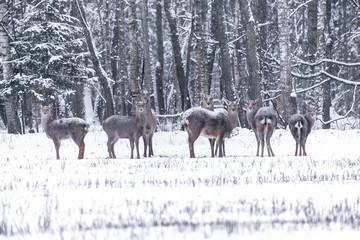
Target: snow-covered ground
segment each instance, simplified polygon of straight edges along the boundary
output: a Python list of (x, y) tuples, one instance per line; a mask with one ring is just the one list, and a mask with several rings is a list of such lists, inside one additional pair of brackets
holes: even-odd
[(63, 141), (60, 150), (60, 161), (55, 160), (55, 149), (52, 142), (44, 133), (20, 135), (0, 134), (0, 239), (189, 239), (333, 239), (358, 237), (360, 226), (360, 130), (316, 130), (309, 135), (307, 146), (308, 157), (294, 157), (295, 142), (288, 130), (276, 130), (272, 139), (272, 145), (276, 157), (254, 158), (256, 150), (255, 136), (251, 130), (237, 128), (232, 138), (226, 140), (225, 147), (227, 156), (223, 158), (210, 158), (209, 140), (201, 137), (195, 143), (196, 159), (190, 159), (186, 132), (157, 132), (154, 137), (154, 158), (129, 159), (130, 153), (128, 140), (120, 140), (115, 146), (116, 159), (107, 159), (106, 134), (98, 129), (92, 129), (85, 138), (85, 159), (77, 160), (77, 146), (70, 140)]

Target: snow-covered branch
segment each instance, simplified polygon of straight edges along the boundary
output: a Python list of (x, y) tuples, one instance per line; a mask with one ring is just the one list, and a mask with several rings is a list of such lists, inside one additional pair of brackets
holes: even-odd
[(354, 109), (354, 108), (356, 97), (356, 93), (357, 85), (355, 85), (353, 95), (353, 99), (352, 104), (350, 108), (347, 113), (343, 116), (341, 116), (337, 118), (333, 119), (330, 120), (325, 122), (321, 119), (319, 119), (322, 124), (326, 125), (336, 121), (344, 119), (348, 117), (350, 113), (354, 112), (355, 114)]
[(304, 61), (300, 59), (297, 59), (297, 61), (298, 63), (310, 66), (316, 66), (325, 63), (331, 63), (348, 67), (353, 67), (360, 66), (360, 62), (349, 63), (335, 60), (331, 59), (322, 59), (318, 61), (313, 63)]
[(306, 2), (301, 4), (297, 7), (290, 13), (289, 18), (290, 18), (302, 7), (313, 1), (314, 0), (310, 0), (306, 1)]
[[(335, 80), (349, 85), (353, 85), (357, 86), (360, 85), (360, 82), (351, 81), (346, 79), (335, 76), (325, 71), (320, 71), (318, 72), (313, 74), (305, 75), (300, 74), (292, 72), (290, 73), (295, 77), (296, 77), (304, 79), (312, 79), (319, 76), (324, 74), (325, 75), (333, 80)], [(326, 82), (327, 81), (323, 81), (322, 83)]]

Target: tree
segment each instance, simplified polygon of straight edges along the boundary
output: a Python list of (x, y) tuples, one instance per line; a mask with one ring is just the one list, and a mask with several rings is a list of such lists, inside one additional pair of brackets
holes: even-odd
[(158, 105), (160, 115), (165, 113), (164, 89), (163, 86), (163, 79), (164, 57), (164, 52), (163, 31), (162, 9), (162, 0), (157, 0), (156, 3), (156, 25), (157, 47), (157, 59), (155, 71), (156, 79), (156, 94), (158, 98)]
[(261, 75), (260, 70), (259, 59), (257, 53), (257, 42), (258, 38), (256, 33), (255, 24), (255, 20), (252, 13), (251, 7), (249, 2), (245, 0), (240, 0), (241, 5), (240, 8), (241, 9), (243, 26), (245, 26), (246, 38), (246, 54), (247, 64), (249, 76), (249, 86), (248, 95), (250, 99), (257, 99), (261, 100), (260, 90), (261, 90), (260, 84), (261, 80)]
[(175, 16), (172, 15), (170, 8), (170, 1), (164, 1), (164, 8), (166, 17), (169, 25), (170, 31), (170, 35), (172, 47), (173, 57), (174, 59), (177, 78), (180, 91), (181, 99), (181, 107), (183, 111), (191, 107), (188, 92), (188, 82), (186, 82), (186, 79), (183, 65), (181, 53), (181, 49), (179, 44), (179, 40), (177, 30), (177, 25)]
[[(318, 39), (318, 45), (317, 43), (318, 49), (318, 55), (319, 59), (323, 59), (327, 56), (325, 56), (326, 52), (325, 31), (326, 19), (326, 0), (319, 0), (318, 3), (319, 4), (318, 9), (318, 35), (317, 33)], [(331, 96), (330, 94), (330, 81), (326, 81), (323, 85), (323, 107), (322, 105), (323, 113), (323, 121), (328, 122), (330, 119)], [(330, 128), (330, 124), (324, 124), (323, 127), (324, 129), (328, 129)], [(322, 80), (325, 80), (326, 76), (322, 76)], [(325, 69), (320, 69), (323, 70)]]
[(143, 55), (143, 76), (142, 82), (143, 80), (143, 85), (148, 91), (152, 91), (153, 89), (153, 84), (151, 67), (150, 50), (149, 36), (148, 17), (147, 0), (141, 0), (140, 7), (141, 5), (141, 13), (142, 33)]
[(278, 85), (281, 92), (280, 96), (278, 100), (277, 109), (283, 125), (286, 126), (292, 114), (296, 113), (296, 98), (292, 96), (292, 91), (291, 66), (290, 57), (289, 24), (289, 18), (287, 0), (277, 0), (278, 12), (278, 19), (279, 41), (279, 62), (280, 66), (279, 81)]
[(219, 42), (220, 55), (221, 59), (220, 66), (221, 64), (221, 80), (225, 90), (225, 97), (228, 99), (235, 99), (235, 88), (232, 75), (230, 66), (231, 66), (230, 56), (228, 48), (228, 43), (225, 29), (226, 29), (223, 21), (224, 11), (224, 0), (212, 1), (212, 11), (211, 15), (212, 21), (212, 25), (211, 30), (215, 40)]
[(5, 28), (3, 27), (7, 25), (7, 13), (6, 4), (2, 3), (4, 4), (0, 4), (0, 17), (2, 20), (2, 27), (0, 29), (0, 46), (1, 44), (0, 53), (2, 58), (3, 76), (4, 81), (9, 82), (8, 89), (4, 89), (6, 100), (5, 106), (7, 121), (6, 119), (8, 129), (8, 133), (16, 134), (21, 133), (20, 124), (17, 115), (17, 111), (14, 111), (17, 109), (16, 90), (12, 88), (13, 82), (12, 80), (13, 76), (12, 65), (10, 62), (11, 57), (10, 46), (10, 40)]
[(114, 114), (113, 97), (110, 85), (112, 81), (107, 75), (100, 63), (100, 59), (99, 58), (98, 53), (94, 45), (90, 30), (87, 22), (84, 9), (83, 4), (80, 0), (75, 0), (77, 4), (78, 10), (79, 11), (80, 21), (82, 25), (88, 48), (90, 52), (91, 58), (97, 77), (98, 77), (104, 92), (104, 96), (106, 109), (104, 116), (104, 119)]
[(138, 57), (137, 37), (136, 8), (135, 0), (130, 0), (129, 3), (129, 16), (130, 48), (130, 90), (133, 92), (140, 88), (139, 81), (138, 76), (139, 78)]

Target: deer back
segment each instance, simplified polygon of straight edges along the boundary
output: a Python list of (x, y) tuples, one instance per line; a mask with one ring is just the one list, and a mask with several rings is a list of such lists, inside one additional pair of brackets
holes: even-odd
[(113, 115), (106, 119), (103, 123), (103, 128), (106, 133), (110, 136), (121, 138), (127, 138), (140, 137), (143, 133), (145, 122), (145, 103), (141, 102), (136, 102), (135, 106), (136, 106), (135, 116), (127, 116)]
[(41, 109), (42, 118), (41, 123), (42, 121), (42, 126), (46, 134), (50, 138), (59, 140), (66, 139), (70, 137), (76, 138), (81, 137), (89, 130), (89, 126), (83, 119), (77, 118), (66, 118), (55, 120), (52, 119), (51, 112), (51, 106), (43, 106)]
[(277, 121), (276, 114), (275, 110), (271, 107), (261, 107), (256, 113), (254, 119), (255, 117), (255, 124), (257, 129), (260, 128), (267, 127), (268, 129), (268, 131), (273, 131), (276, 127)]
[(292, 134), (295, 139), (300, 138), (300, 139), (304, 139), (307, 135), (308, 129), (309, 126), (307, 121), (303, 115), (301, 114), (295, 114), (291, 116), (289, 122), (289, 127)]

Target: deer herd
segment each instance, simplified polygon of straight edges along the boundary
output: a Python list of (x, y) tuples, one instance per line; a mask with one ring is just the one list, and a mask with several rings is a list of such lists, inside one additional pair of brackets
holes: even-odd
[[(232, 101), (222, 99), (226, 104), (226, 109), (214, 107), (214, 95), (203, 96), (203, 102), (201, 107), (194, 107), (185, 111), (182, 116), (182, 124), (188, 135), (188, 141), (190, 154), (190, 158), (195, 158), (194, 142), (201, 136), (208, 138), (210, 143), (211, 157), (217, 156), (221, 157), (225, 156), (225, 148), (224, 139), (230, 137), (231, 132), (238, 124), (238, 115), (239, 99)], [(104, 121), (102, 126), (108, 137), (107, 146), (109, 158), (116, 158), (114, 147), (115, 143), (121, 138), (129, 139), (131, 152), (130, 157), (133, 158), (133, 154), (134, 146), (136, 146), (136, 157), (140, 159), (139, 144), (139, 140), (142, 136), (144, 144), (144, 157), (150, 157), (154, 155), (152, 143), (152, 139), (157, 125), (156, 115), (151, 108), (151, 92), (144, 90), (140, 91), (140, 100), (135, 101), (135, 116), (125, 116), (115, 115), (111, 116)], [(72, 138), (79, 148), (78, 160), (84, 157), (85, 144), (84, 139), (90, 126), (83, 120), (79, 118), (65, 118), (57, 120), (53, 120), (51, 113), (51, 106), (43, 106), (41, 109), (41, 123), (47, 137), (54, 141), (56, 153), (56, 158), (60, 160), (59, 151), (61, 140)], [(266, 106), (258, 108), (259, 100), (248, 100), (246, 103), (247, 120), (255, 134), (257, 145), (257, 151), (256, 156), (264, 156), (265, 143), (266, 145), (269, 158), (275, 156), (271, 146), (270, 140), (277, 124), (277, 112), (271, 107)], [(315, 108), (308, 108), (305, 115), (299, 114), (292, 115), (289, 121), (289, 125), (290, 131), (296, 142), (295, 156), (297, 156), (299, 147), (299, 156), (307, 156), (305, 148), (307, 138), (316, 120)]]

